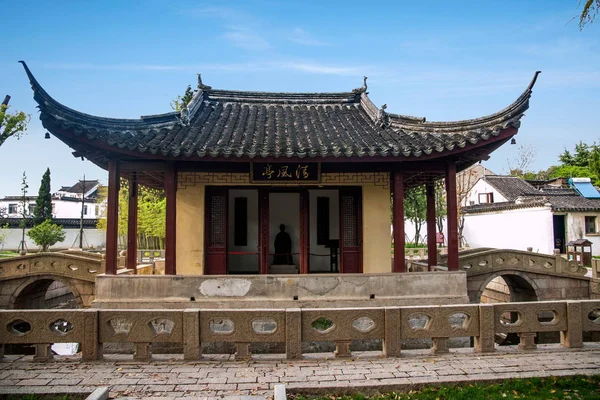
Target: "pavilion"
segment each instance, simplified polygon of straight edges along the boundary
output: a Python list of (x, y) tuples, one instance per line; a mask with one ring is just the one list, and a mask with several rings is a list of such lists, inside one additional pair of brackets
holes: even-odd
[[(42, 88), (25, 63), (21, 61), (29, 78), (44, 128), (73, 149), (73, 155), (90, 160), (109, 173), (106, 254), (106, 274), (115, 274), (117, 267), (118, 192), (120, 177), (129, 180), (128, 240), (127, 265), (132, 268), (136, 262), (137, 190), (139, 184), (164, 189), (166, 194), (166, 274), (190, 275), (209, 274), (267, 274), (272, 272), (273, 240), (281, 224), (285, 224), (293, 242), (292, 256), (300, 274), (319, 272), (364, 273), (405, 272), (404, 193), (407, 188), (426, 184), (428, 265), (437, 265), (434, 181), (444, 178), (447, 193), (448, 271), (458, 271), (458, 249), (456, 173), (488, 157), (490, 153), (516, 135), (539, 72), (516, 101), (501, 111), (481, 118), (451, 122), (430, 122), (425, 119), (387, 112), (385, 105), (377, 108), (368, 97), (366, 78), (362, 87), (347, 92), (331, 93), (277, 93), (218, 90), (204, 84), (198, 74), (198, 85), (193, 98), (181, 111), (130, 119), (116, 119), (94, 116), (73, 110), (56, 101)], [(390, 218), (393, 225), (393, 264), (391, 258)]]

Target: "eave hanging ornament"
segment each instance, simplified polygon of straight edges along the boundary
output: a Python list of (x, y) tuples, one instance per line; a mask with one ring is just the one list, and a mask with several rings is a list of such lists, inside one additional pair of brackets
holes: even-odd
[(513, 138), (511, 138), (511, 142), (510, 143), (511, 145), (515, 145), (516, 144), (516, 140), (513, 136)]
[(46, 139), (50, 139), (51, 137), (49, 132), (46, 132), (44, 138)]

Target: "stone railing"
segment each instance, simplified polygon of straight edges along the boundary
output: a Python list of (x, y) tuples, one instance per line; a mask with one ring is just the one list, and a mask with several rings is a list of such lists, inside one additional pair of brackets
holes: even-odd
[(140, 249), (142, 250), (137, 250), (137, 257), (138, 263), (142, 263), (151, 262), (155, 260), (156, 259), (164, 259), (165, 257), (165, 250), (156, 250)]
[(101, 258), (93, 256), (79, 255), (59, 253), (38, 253), (34, 254), (9, 258), (0, 260), (0, 280), (12, 279), (35, 275), (53, 275), (69, 277), (91, 282), (94, 282), (96, 275), (100, 274), (104, 272), (104, 267)]
[(428, 254), (428, 249), (425, 247), (421, 248), (405, 248), (405, 257), (410, 260), (411, 259), (426, 259)]
[(77, 342), (82, 344), (82, 360), (101, 360), (103, 343), (133, 343), (135, 348), (134, 360), (147, 360), (151, 358), (151, 343), (172, 343), (181, 346), (185, 360), (199, 360), (202, 356), (201, 343), (234, 343), (237, 349), (236, 358), (247, 359), (251, 357), (250, 343), (284, 343), (286, 359), (296, 359), (302, 357), (302, 343), (312, 341), (329, 341), (336, 345), (336, 357), (350, 356), (351, 340), (378, 339), (382, 341), (383, 355), (393, 357), (401, 354), (401, 340), (429, 338), (433, 340), (432, 351), (436, 353), (448, 352), (447, 339), (454, 337), (474, 337), (475, 351), (490, 352), (495, 350), (494, 336), (498, 333), (516, 333), (520, 338), (519, 349), (531, 349), (536, 347), (534, 339), (538, 332), (560, 332), (562, 346), (574, 348), (583, 347), (583, 332), (600, 332), (600, 300), (570, 301), (394, 307), (351, 308), (230, 309), (194, 310), (108, 310), (98, 309), (76, 310), (0, 310), (0, 327), (5, 333), (0, 336), (0, 344), (30, 344), (36, 347), (35, 361), (45, 361), (52, 358), (49, 348), (52, 343), (65, 342)]
[(595, 279), (600, 279), (600, 259), (593, 258), (592, 261), (591, 270), (592, 268), (592, 277)]
[(488, 273), (497, 270), (506, 270), (508, 269), (554, 275), (583, 276), (587, 273), (587, 268), (580, 265), (575, 261), (568, 261), (559, 254), (549, 255), (525, 251), (510, 250), (504, 249), (487, 249), (480, 251), (473, 251), (459, 256), (459, 269), (467, 272), (468, 276)]

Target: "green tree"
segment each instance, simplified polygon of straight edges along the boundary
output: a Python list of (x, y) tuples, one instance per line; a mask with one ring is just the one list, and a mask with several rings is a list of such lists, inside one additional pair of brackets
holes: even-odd
[(560, 178), (582, 177), (586, 177), (591, 178), (595, 182), (597, 181), (597, 177), (589, 167), (585, 166), (560, 165), (562, 166), (554, 166), (549, 168), (548, 173), (549, 179)]
[(9, 138), (13, 136), (18, 138), (26, 132), (27, 123), (29, 122), (29, 116), (23, 112), (16, 112), (12, 113), (8, 111), (9, 108), (8, 103), (10, 99), (10, 96), (6, 96), (5, 100), (0, 106), (0, 146)]
[(420, 232), (423, 225), (426, 220), (426, 199), (425, 186), (421, 185), (410, 189), (405, 192), (405, 197), (404, 201), (405, 209), (405, 217), (414, 223), (415, 229), (415, 235), (414, 242), (415, 246), (418, 246), (420, 242)]
[(27, 196), (27, 190), (28, 188), (26, 172), (24, 171), (22, 177), (20, 207), (20, 212), (21, 216), (20, 227), (22, 230), (22, 239), (20, 243), (18, 248), (21, 255), (25, 255), (27, 251), (25, 239), (25, 234), (27, 226), (30, 221), (29, 206), (29, 199)]
[(9, 225), (7, 224), (1, 224), (0, 227), (0, 251), (3, 250), (4, 244), (7, 237), (9, 233), (9, 229), (8, 231)]
[(558, 178), (583, 177), (591, 178), (594, 185), (600, 185), (600, 145), (593, 143), (591, 145), (580, 141), (573, 150), (565, 149), (558, 157), (561, 164), (551, 166), (545, 170), (541, 170), (536, 173), (532, 172), (515, 171), (511, 171), (511, 175), (518, 176), (528, 180), (546, 180)]
[[(150, 249), (163, 249), (166, 229), (165, 223), (166, 211), (166, 200), (164, 191), (149, 188), (140, 185), (138, 188), (138, 235), (137, 239), (139, 248)], [(129, 198), (128, 194), (129, 188), (127, 180), (121, 180), (118, 207), (119, 211), (118, 228), (119, 240), (123, 243), (127, 233), (128, 209), (128, 204)], [(102, 204), (106, 201), (107, 193), (106, 186), (99, 189), (98, 202)], [(102, 218), (98, 220), (97, 229), (106, 230), (106, 218)]]
[(566, 149), (559, 155), (559, 159), (563, 165), (584, 167), (589, 165), (590, 159), (593, 152), (599, 150), (595, 144), (591, 145), (586, 144), (580, 141), (579, 143), (575, 145), (575, 150), (573, 154)]
[(42, 223), (29, 230), (27, 234), (32, 240), (36, 245), (40, 246), (42, 252), (48, 252), (49, 247), (57, 243), (65, 240), (66, 234), (63, 228), (49, 220), (47, 220)]
[(51, 198), (50, 171), (48, 167), (42, 178), (39, 190), (33, 217), (34, 219), (34, 224), (37, 225), (47, 220), (52, 220), (52, 203)]
[[(594, 21), (600, 9), (600, 0), (583, 0), (583, 8), (581, 13), (579, 16), (579, 24), (580, 30), (584, 28), (586, 24), (591, 23)], [(580, 5), (582, 1), (580, 0)]]
[(175, 111), (179, 111), (185, 106), (187, 106), (192, 99), (194, 95), (194, 91), (191, 89), (191, 85), (188, 85), (188, 86), (185, 91), (183, 96), (177, 96), (176, 99), (171, 102), (171, 108)]
[(435, 188), (436, 222), (437, 228), (439, 233), (443, 232), (444, 223), (446, 219), (447, 211), (447, 207), (445, 185), (444, 180), (439, 180), (435, 182)]

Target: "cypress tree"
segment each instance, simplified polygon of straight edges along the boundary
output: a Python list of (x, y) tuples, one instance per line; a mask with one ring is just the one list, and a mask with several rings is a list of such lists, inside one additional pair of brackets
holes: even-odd
[(34, 224), (37, 225), (42, 223), (47, 220), (52, 220), (52, 206), (50, 188), (50, 171), (48, 167), (42, 178), (38, 196), (36, 200), (36, 206), (34, 212)]

